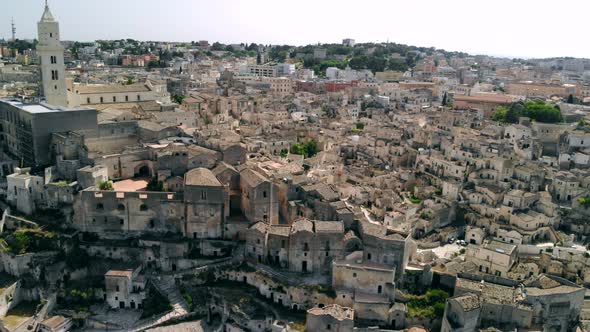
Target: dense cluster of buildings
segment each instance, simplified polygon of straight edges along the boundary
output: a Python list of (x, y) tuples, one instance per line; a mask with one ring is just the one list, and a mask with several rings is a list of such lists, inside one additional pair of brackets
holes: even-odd
[[(272, 47), (260, 46), (245, 56), (223, 56), (206, 42), (155, 45), (176, 55), (165, 61), (151, 52), (141, 56), (124, 54), (122, 44), (107, 52), (98, 44), (81, 48), (79, 59), (64, 65), (69, 55), (61, 43), (58, 23), (47, 6), (39, 23), (38, 67), (18, 65), (12, 53), (0, 50), (6, 60), (0, 67), (0, 135), (0, 192), (3, 214), (0, 224), (0, 317), (8, 316), (20, 303), (39, 301), (42, 305), (27, 323), (44, 331), (66, 331), (74, 327), (139, 331), (202, 314), (232, 331), (286, 331), (298, 328), (289, 316), (266, 310), (237, 310), (232, 297), (218, 289), (196, 302), (189, 294), (221, 280), (255, 288), (258, 295), (291, 312), (306, 311), (306, 331), (396, 331), (422, 328), (446, 331), (572, 331), (585, 328), (590, 307), (584, 298), (590, 281), (590, 251), (585, 247), (590, 231), (590, 114), (589, 61), (574, 59), (531, 60), (526, 63), (484, 56), (448, 56), (437, 51), (416, 53), (417, 64), (405, 72), (329, 67), (319, 74), (294, 58), (271, 63)], [(521, 116), (515, 124), (493, 121), (494, 113), (532, 99), (560, 107), (563, 122), (545, 123)], [(81, 308), (82, 298), (113, 313), (147, 312), (157, 293), (172, 304), (167, 310), (126, 324), (97, 309)], [(319, 46), (308, 57), (318, 60), (342, 58)], [(376, 51), (344, 38), (342, 46), (369, 53)], [(426, 289), (442, 290), (446, 296), (433, 305)], [(227, 50), (247, 52), (245, 45), (229, 45)], [(114, 56), (122, 58), (122, 64), (108, 62)], [(0, 322), (0, 330), (14, 330)]]

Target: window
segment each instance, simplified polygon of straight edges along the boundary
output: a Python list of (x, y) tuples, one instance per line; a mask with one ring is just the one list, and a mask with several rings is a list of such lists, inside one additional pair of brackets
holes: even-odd
[(104, 102), (104, 98), (102, 97), (100, 97), (100, 103), (103, 103)]
[(367, 256), (367, 260), (371, 260), (372, 256), (371, 253), (368, 253)]
[(125, 101), (128, 102), (129, 100), (129, 96), (125, 96)]
[(87, 104), (90, 104), (91, 102), (89, 96), (87, 99)]
[(119, 211), (123, 211), (125, 210), (125, 206), (122, 204), (118, 204), (117, 208)]
[(113, 96), (112, 100), (113, 98), (113, 102), (116, 102), (116, 96)]
[(206, 191), (201, 191), (201, 198), (202, 200), (206, 200), (207, 198)]
[(265, 191), (263, 191), (263, 198), (267, 198), (267, 192)]
[(97, 211), (98, 210), (102, 210), (104, 209), (104, 205), (102, 203), (98, 203), (96, 206)]
[(123, 219), (118, 220), (120, 221), (120, 225), (124, 225), (124, 219)]
[(148, 209), (147, 205), (143, 204), (141, 204), (140, 207), (140, 211), (147, 211)]
[(137, 97), (137, 101), (140, 101), (141, 99), (141, 97), (138, 93)]
[(117, 284), (116, 289), (116, 291), (119, 292), (120, 290), (119, 286)]

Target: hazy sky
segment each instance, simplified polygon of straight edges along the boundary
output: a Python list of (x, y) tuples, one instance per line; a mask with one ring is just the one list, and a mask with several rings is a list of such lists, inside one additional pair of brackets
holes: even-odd
[[(252, 42), (270, 44), (287, 44), (298, 45), (322, 42), (340, 43), (343, 38), (352, 38), (360, 42), (389, 40), (393, 42), (480, 54), (532, 57), (569, 56), (590, 58), (590, 45), (588, 41), (590, 0), (334, 0), (132, 0), (49, 0), (52, 13), (61, 22), (62, 39), (84, 41), (129, 38), (144, 40), (188, 41), (203, 39), (231, 43)], [(10, 38), (10, 18), (15, 18), (18, 38), (32, 38), (36, 36), (36, 24), (43, 11), (43, 0), (0, 0), (0, 38)]]

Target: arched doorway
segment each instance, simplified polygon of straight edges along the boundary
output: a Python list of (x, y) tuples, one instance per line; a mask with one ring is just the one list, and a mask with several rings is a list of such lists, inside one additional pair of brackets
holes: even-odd
[(134, 171), (134, 175), (136, 178), (149, 177), (150, 177), (151, 174), (149, 166), (146, 164), (142, 164), (135, 167)]

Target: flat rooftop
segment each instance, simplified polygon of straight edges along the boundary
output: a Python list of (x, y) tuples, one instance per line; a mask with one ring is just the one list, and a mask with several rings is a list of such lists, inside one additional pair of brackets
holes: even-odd
[(148, 182), (150, 181), (150, 178), (138, 178), (136, 179), (130, 179), (119, 181), (113, 183), (113, 187), (114, 191), (128, 192), (141, 191), (145, 191), (147, 187)]
[(33, 114), (54, 113), (63, 112), (80, 111), (84, 111), (91, 110), (91, 108), (81, 107), (73, 108), (69, 108), (57, 106), (50, 105), (45, 103), (23, 103), (22, 101), (15, 99), (4, 99), (0, 98), (0, 103), (5, 103), (12, 106), (23, 110), (29, 113)]

